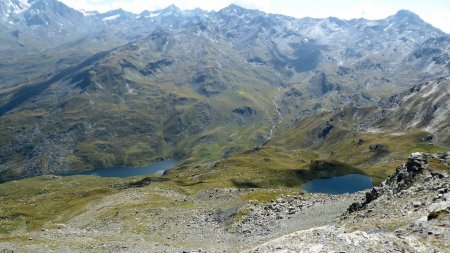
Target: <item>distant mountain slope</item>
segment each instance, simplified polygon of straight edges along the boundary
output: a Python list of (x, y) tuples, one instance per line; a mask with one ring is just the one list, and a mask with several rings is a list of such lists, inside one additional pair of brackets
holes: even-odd
[(435, 80), (416, 85), (401, 93), (382, 99), (374, 105), (367, 107), (356, 107), (348, 106), (339, 111), (328, 113), (318, 113), (321, 117), (310, 116), (316, 123), (304, 119), (297, 123), (295, 128), (302, 129), (301, 125), (308, 122), (312, 123), (308, 128), (318, 133), (325, 129), (320, 121), (328, 121), (327, 125), (333, 125), (326, 134), (313, 134), (310, 139), (318, 138), (327, 140), (336, 130), (336, 127), (344, 127), (349, 130), (356, 132), (391, 133), (401, 134), (410, 131), (423, 130), (435, 135), (437, 143), (450, 147), (449, 131), (450, 99), (450, 77), (442, 77)]
[[(121, 10), (115, 10), (105, 13), (77, 11), (55, 0), (37, 0), (23, 1), (3, 0), (0, 4), (0, 25), (6, 31), (0, 35), (1, 46), (0, 51), (5, 57), (5, 62), (1, 70), (0, 86), (17, 84), (50, 73), (48, 68), (39, 67), (41, 62), (45, 60), (47, 66), (59, 68), (61, 59), (67, 64), (81, 63), (90, 54), (110, 49), (145, 37), (157, 29), (175, 32), (185, 30), (194, 25), (206, 26), (217, 35), (225, 38), (247, 59), (256, 64), (268, 64), (285, 74), (285, 78), (296, 84), (308, 77), (308, 72), (316, 70), (328, 70), (332, 74), (338, 71), (343, 75), (353, 69), (370, 78), (362, 80), (353, 74), (350, 83), (373, 87), (382, 87), (384, 91), (389, 89), (389, 81), (396, 83), (409, 75), (409, 69), (396, 69), (401, 61), (427, 39), (449, 36), (424, 22), (416, 15), (408, 11), (401, 11), (390, 17), (380, 20), (366, 20), (362, 19), (342, 20), (336, 18), (316, 19), (307, 18), (297, 19), (280, 15), (267, 14), (256, 10), (248, 10), (233, 4), (217, 12), (208, 12), (200, 10), (183, 11), (174, 6), (170, 6), (165, 9), (151, 12), (145, 11), (138, 15)], [(26, 66), (19, 71), (13, 66), (18, 64)], [(431, 75), (425, 75), (416, 81), (423, 81)], [(22, 72), (27, 72), (27, 78), (20, 77)]]
[(415, 151), (429, 151), (438, 152), (447, 150), (450, 146), (450, 77), (444, 77), (416, 85), (398, 94), (382, 99), (373, 105), (362, 107), (347, 106), (337, 111), (319, 112), (300, 119), (290, 128), (280, 129), (279, 134), (267, 144), (267, 146), (282, 147), (289, 150), (307, 149), (321, 154), (326, 157), (357, 166), (373, 176), (378, 178), (390, 165), (395, 165), (409, 153)]
[[(18, 1), (9, 0), (0, 2), (0, 26), (7, 32), (0, 34), (0, 53), (3, 58), (0, 65), (0, 173), (3, 179), (110, 166), (139, 165), (166, 157), (189, 159), (190, 164), (215, 161), (267, 142), (315, 149), (338, 137), (333, 143), (337, 145), (348, 134), (359, 134), (360, 129), (380, 129), (384, 131), (428, 131), (439, 144), (447, 145), (446, 102), (434, 89), (425, 87), (431, 100), (420, 99), (425, 93), (391, 106), (388, 117), (381, 105), (403, 90), (416, 89), (414, 85), (428, 81), (440, 87), (436, 90), (446, 90), (447, 81), (431, 81), (450, 74), (448, 50), (450, 46), (449, 36), (420, 19), (416, 14), (403, 10), (385, 19), (377, 20), (354, 19), (342, 20), (335, 18), (315, 19), (309, 18), (297, 19), (280, 15), (269, 14), (232, 5), (217, 12), (208, 12), (200, 10), (183, 11), (172, 5), (162, 10), (135, 14), (118, 9), (105, 13), (76, 11), (55, 0)], [(343, 116), (341, 127), (327, 118), (339, 119), (336, 113), (350, 113), (352, 119)], [(408, 108), (408, 113), (395, 107)]]
[(271, 118), (275, 111), (271, 102), (271, 92), (283, 83), (266, 66), (250, 66), (228, 43), (201, 30), (172, 34), (157, 30), (145, 39), (95, 56), (76, 67), (67, 69), (47, 81), (17, 89), (12, 98), (2, 97), (7, 103), (0, 106), (1, 118), (1, 173), (4, 177), (25, 175), (29, 176), (90, 168), (142, 164), (166, 157), (184, 158), (189, 157), (201, 160), (217, 159), (237, 151), (247, 149), (264, 142), (272, 122)]
[(382, 131), (396, 131), (400, 133), (419, 129), (423, 129), (436, 137), (433, 141), (450, 147), (450, 77), (443, 77), (438, 79), (414, 86), (407, 91), (380, 101), (375, 111), (363, 115), (360, 125), (366, 125), (361, 129), (379, 129)]

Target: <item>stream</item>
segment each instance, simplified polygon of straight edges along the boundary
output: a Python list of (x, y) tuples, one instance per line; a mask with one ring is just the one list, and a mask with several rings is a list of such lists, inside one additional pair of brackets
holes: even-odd
[(275, 130), (278, 125), (282, 123), (284, 119), (278, 104), (278, 102), (282, 94), (282, 90), (280, 86), (278, 89), (278, 91), (273, 98), (272, 102), (274, 105), (278, 116), (278, 120), (274, 122), (269, 132), (269, 134), (266, 138), (267, 141), (271, 140), (273, 136)]

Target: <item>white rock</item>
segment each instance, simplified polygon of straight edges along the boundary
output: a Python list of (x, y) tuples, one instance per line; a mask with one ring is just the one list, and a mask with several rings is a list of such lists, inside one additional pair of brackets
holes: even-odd
[(324, 246), (321, 244), (318, 244), (314, 245), (309, 248), (310, 252), (320, 252), (323, 250)]
[(427, 222), (428, 219), (427, 216), (422, 216), (422, 217), (416, 220), (416, 224), (419, 224)]
[(362, 231), (362, 236), (367, 239), (370, 239), (370, 237), (366, 232)]
[(414, 201), (416, 202), (413, 202), (413, 206), (415, 207), (419, 207), (423, 204), (422, 203), (418, 201)]
[(432, 212), (438, 212), (442, 211), (446, 209), (450, 209), (450, 201), (440, 201), (442, 202), (434, 203), (431, 206), (430, 204), (429, 211)]
[(348, 237), (345, 237), (347, 244), (351, 245), (352, 244), (352, 240)]

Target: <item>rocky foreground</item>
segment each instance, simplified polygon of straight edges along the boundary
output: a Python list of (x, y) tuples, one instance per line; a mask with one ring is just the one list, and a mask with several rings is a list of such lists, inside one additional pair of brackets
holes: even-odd
[[(450, 169), (450, 153), (434, 155), (415, 153), (378, 187), (366, 192), (339, 195), (288, 193), (268, 203), (252, 200), (254, 196), (274, 194), (274, 189), (255, 189), (217, 188), (205, 190), (192, 194), (166, 187), (163, 183), (151, 183), (125, 188), (112, 195), (91, 202), (84, 211), (62, 215), (56, 219), (47, 222), (41, 229), (33, 231), (17, 230), (6, 236), (0, 236), (0, 252), (76, 252), (234, 252), (238, 251), (257, 252), (450, 252), (450, 180), (447, 174)], [(50, 180), (64, 180), (59, 177)]]
[[(348, 209), (337, 221), (325, 226), (298, 231), (270, 241), (252, 249), (247, 252), (450, 252), (450, 180), (447, 173), (450, 163), (449, 154), (431, 155), (420, 153), (413, 153), (405, 164), (397, 168), (395, 173), (385, 180), (380, 187), (376, 187), (367, 193), (362, 201), (353, 203)], [(445, 171), (439, 171), (434, 169), (441, 169)]]

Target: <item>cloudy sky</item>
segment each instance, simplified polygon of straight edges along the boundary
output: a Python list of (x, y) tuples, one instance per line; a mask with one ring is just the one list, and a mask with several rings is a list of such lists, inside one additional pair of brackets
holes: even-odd
[(446, 32), (450, 34), (450, 0), (338, 0), (235, 0), (59, 0), (76, 9), (93, 10), (104, 12), (109, 10), (121, 8), (132, 12), (139, 13), (144, 10), (152, 10), (161, 9), (173, 3), (181, 9), (193, 9), (198, 7), (207, 10), (218, 10), (227, 6), (232, 3), (240, 5), (247, 8), (259, 9), (265, 12), (282, 14), (295, 17), (315, 17), (320, 18), (332, 16), (347, 19), (363, 17), (369, 19), (377, 19), (384, 18), (395, 13), (401, 9), (406, 9), (414, 12), (426, 21)]

